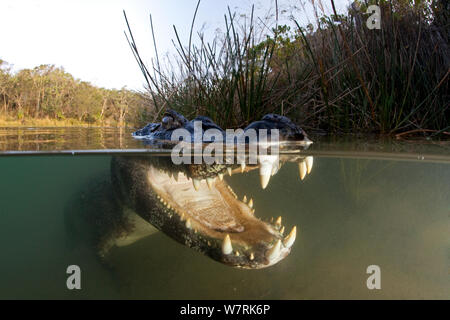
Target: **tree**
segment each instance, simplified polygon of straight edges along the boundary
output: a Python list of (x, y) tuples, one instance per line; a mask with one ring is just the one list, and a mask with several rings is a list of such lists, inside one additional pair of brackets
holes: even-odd
[(11, 69), (8, 63), (1, 59), (0, 60), (0, 98), (3, 105), (3, 112), (6, 116), (8, 107), (8, 102), (9, 98), (8, 97), (9, 89), (11, 78), (10, 69)]

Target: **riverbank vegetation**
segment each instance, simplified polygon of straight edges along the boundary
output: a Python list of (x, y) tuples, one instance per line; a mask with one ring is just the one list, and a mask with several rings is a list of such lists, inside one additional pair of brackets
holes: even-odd
[[(290, 117), (307, 129), (317, 129), (331, 133), (374, 132), (391, 134), (413, 130), (428, 130), (434, 134), (449, 131), (450, 119), (449, 100), (449, 79), (450, 66), (448, 1), (432, 0), (355, 1), (345, 14), (337, 14), (333, 1), (328, 2), (333, 9), (331, 14), (326, 14), (320, 1), (310, 1), (315, 9), (315, 24), (303, 25), (299, 22), (301, 12), (292, 15), (290, 24), (278, 25), (278, 1), (272, 24), (255, 17), (253, 12), (246, 16), (228, 12), (225, 16), (224, 30), (212, 41), (207, 41), (202, 35), (192, 30), (188, 42), (181, 42), (176, 27), (174, 41), (177, 59), (164, 63), (157, 55), (151, 66), (144, 64), (132, 35), (132, 30), (128, 24), (128, 40), (147, 82), (149, 96), (154, 108), (151, 112), (156, 120), (164, 108), (174, 108), (190, 118), (198, 114), (207, 115), (223, 127), (244, 126), (270, 112), (280, 113)], [(366, 24), (368, 18), (367, 9), (370, 4), (378, 5), (381, 12), (381, 29), (369, 29)], [(158, 45), (154, 41), (155, 53)]]
[[(345, 14), (338, 14), (334, 8), (334, 1), (309, 0), (314, 8), (314, 22), (304, 25), (300, 21), (304, 14), (301, 8), (291, 11), (288, 24), (277, 17), (282, 16), (281, 1), (273, 0), (275, 11), (265, 17), (257, 17), (252, 9), (250, 14), (226, 12), (222, 30), (210, 41), (194, 29), (196, 13), (201, 9), (200, 0), (195, 9), (189, 40), (185, 42), (181, 40), (175, 27), (174, 42), (176, 55), (174, 59), (159, 58), (152, 25), (153, 40), (156, 56), (151, 65), (144, 64), (128, 23), (127, 38), (146, 80), (146, 92), (141, 93), (125, 89), (117, 90), (103, 89), (74, 78), (62, 69), (48, 64), (13, 72), (7, 62), (0, 60), (0, 126), (124, 126), (139, 127), (148, 122), (160, 119), (165, 108), (172, 108), (191, 118), (200, 114), (209, 116), (222, 127), (242, 127), (272, 112), (288, 116), (306, 129), (332, 133), (367, 133), (402, 134), (406, 132), (423, 132), (434, 135), (450, 131), (449, 85), (450, 61), (449, 1), (438, 0), (355, 1)], [(366, 23), (372, 14), (365, 14), (370, 4), (379, 5), (381, 15), (380, 29), (369, 29)], [(325, 1), (333, 10), (326, 15), (323, 5)]]
[(147, 111), (149, 108), (142, 94), (126, 89), (114, 90), (99, 88), (89, 83), (76, 79), (62, 68), (58, 68), (52, 65), (43, 65), (30, 69), (24, 69), (13, 73), (9, 64), (4, 61), (0, 60), (0, 126), (129, 126), (138, 127), (144, 124), (148, 119)]

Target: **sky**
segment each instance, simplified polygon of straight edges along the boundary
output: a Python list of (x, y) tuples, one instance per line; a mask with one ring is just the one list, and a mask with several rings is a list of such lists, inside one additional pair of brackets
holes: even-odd
[[(174, 39), (173, 24), (177, 27), (182, 42), (187, 43), (197, 0), (19, 0), (0, 0), (0, 59), (12, 64), (15, 71), (25, 68), (31, 68), (43, 64), (52, 64), (63, 68), (77, 78), (102, 87), (119, 89), (123, 87), (136, 90), (143, 90), (144, 79), (127, 43), (124, 33), (126, 26), (123, 14), (125, 10), (142, 57), (148, 65), (155, 55), (151, 35), (149, 15), (152, 15), (158, 52), (161, 57), (164, 53), (175, 54), (171, 40)], [(233, 11), (248, 13), (254, 2), (256, 15), (262, 17), (274, 6), (274, 0), (202, 0), (197, 15), (194, 30), (203, 30), (206, 39), (212, 39), (217, 29), (224, 26), (224, 15), (227, 11), (227, 5)], [(304, 23), (314, 19), (313, 13), (310, 7), (306, 4), (306, 12), (302, 12), (297, 18)], [(279, 7), (288, 8), (300, 4), (300, 0), (278, 0)], [(342, 12), (348, 4), (349, 0), (335, 0), (338, 11)], [(330, 9), (329, 0), (324, 0), (325, 10)]]

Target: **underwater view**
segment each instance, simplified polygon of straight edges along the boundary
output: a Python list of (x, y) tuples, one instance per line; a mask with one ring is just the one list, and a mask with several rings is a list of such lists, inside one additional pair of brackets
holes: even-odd
[[(0, 266), (0, 299), (448, 299), (450, 295), (450, 196), (450, 150), (447, 142), (384, 139), (338, 138), (314, 137), (311, 147), (299, 152), (281, 152), (276, 167), (263, 179), (263, 165), (172, 165), (169, 150), (148, 146), (131, 136), (132, 130), (92, 128), (0, 128), (0, 248), (2, 255)], [(81, 270), (80, 290), (68, 290), (69, 267), (75, 265)], [(371, 287), (369, 281), (374, 268), (378, 270), (378, 288)]]
[[(107, 1), (0, 0), (1, 51), (0, 60), (0, 300), (114, 300), (114, 308), (97, 307), (101, 313), (118, 310), (117, 300), (144, 300), (145, 315), (160, 310), (168, 319), (191, 315), (221, 317), (252, 314), (266, 317), (305, 313), (304, 300), (450, 300), (450, 31), (449, 0), (223, 0)], [(343, 303), (320, 307), (313, 301), (314, 314), (328, 310), (335, 317)], [(45, 314), (33, 308), (14, 308), (14, 312), (25, 310)], [(401, 313), (415, 312), (414, 308), (401, 306)]]

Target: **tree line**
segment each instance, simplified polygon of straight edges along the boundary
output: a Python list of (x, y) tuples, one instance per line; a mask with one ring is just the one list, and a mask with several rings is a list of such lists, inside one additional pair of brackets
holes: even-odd
[(148, 101), (141, 93), (123, 88), (119, 90), (100, 88), (95, 86), (88, 82), (76, 79), (62, 68), (51, 65), (41, 65), (31, 69), (23, 69), (14, 73), (10, 64), (0, 59), (0, 117), (4, 119), (17, 122), (33, 119), (75, 120), (79, 123), (85, 123), (94, 125), (115, 126), (139, 126), (146, 122), (149, 106)]

